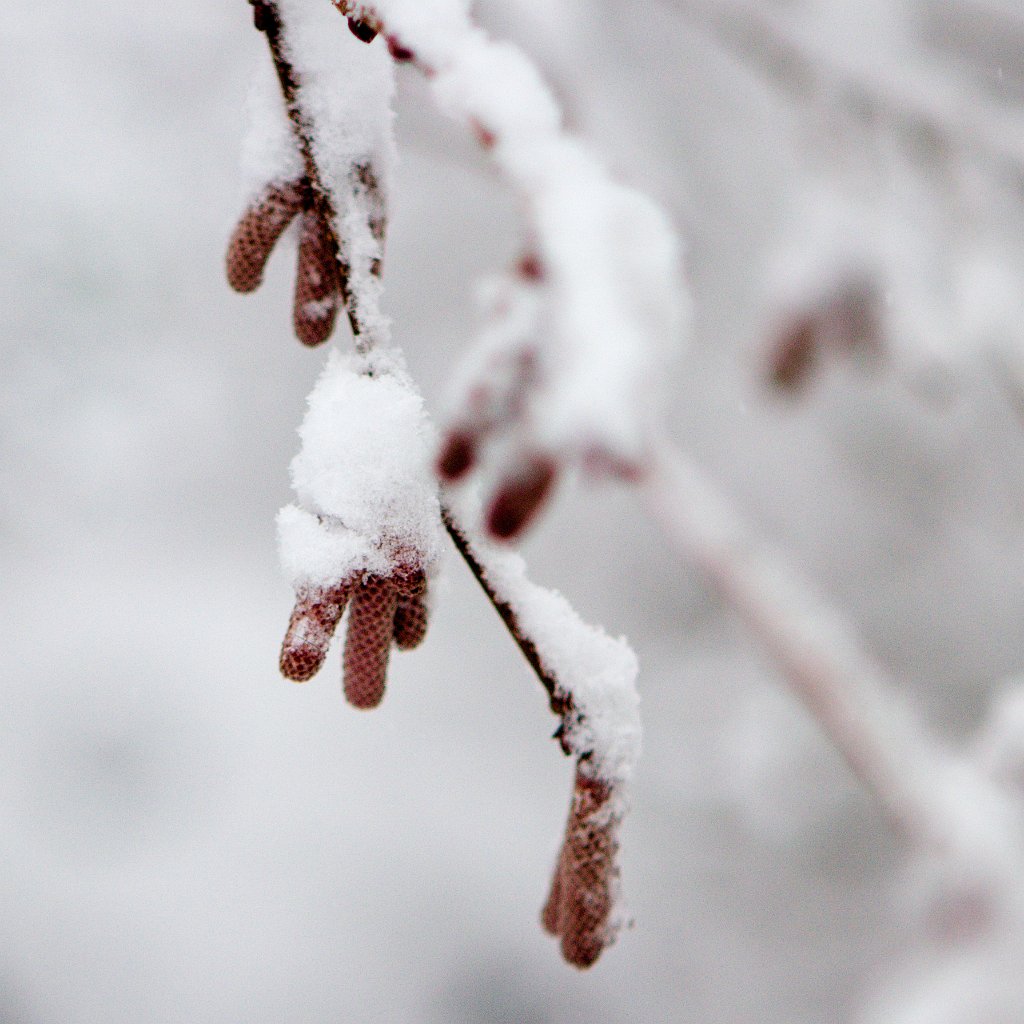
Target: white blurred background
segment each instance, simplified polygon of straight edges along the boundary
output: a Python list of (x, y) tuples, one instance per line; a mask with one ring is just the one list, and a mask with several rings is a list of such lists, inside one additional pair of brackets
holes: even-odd
[[(404, 1024), (557, 1024), (635, 1021), (814, 1024), (856, 1018), (904, 948), (898, 851), (880, 815), (785, 690), (769, 660), (690, 568), (672, 557), (627, 490), (584, 482), (568, 486), (524, 546), (536, 579), (563, 591), (586, 617), (631, 638), (640, 656), (646, 748), (624, 834), (623, 886), (635, 924), (588, 974), (565, 967), (538, 920), (567, 808), (572, 769), (548, 738), (555, 723), (526, 665), (454, 556), (448, 560), (426, 645), (393, 661), (385, 704), (369, 716), (344, 705), (336, 650), (319, 678), (301, 688), (278, 677), (276, 656), (292, 597), (278, 571), (272, 518), (289, 496), (287, 469), (307, 394), (324, 360), (290, 337), (291, 253), (278, 253), (257, 296), (236, 297), (223, 281), (223, 248), (241, 204), (237, 167), (249, 73), (267, 54), (244, 1), (65, 5), (9, 0), (2, 21), (0, 492), (0, 1020), (7, 1024), (400, 1022)], [(994, 690), (1024, 668), (1023, 280), (1024, 18), (1013, 0), (797, 0), (502, 3), (486, 0), (477, 11), (496, 33), (518, 39), (544, 66), (573, 124), (623, 178), (648, 190), (669, 210), (686, 244), (696, 335), (670, 381), (672, 432), (752, 522), (853, 619), (865, 641), (940, 735), (959, 741), (979, 726)], [(443, 416), (452, 366), (472, 339), (478, 274), (507, 265), (522, 245), (515, 207), (462, 130), (432, 111), (423, 83), (402, 69), (397, 104), (400, 160), (388, 251), (387, 310), (433, 411)], [(895, 331), (881, 366), (827, 360), (802, 397), (784, 400), (764, 386), (765, 349), (775, 325), (769, 281), (784, 249), (815, 265), (813, 216), (825, 195), (825, 220), (852, 221), (878, 260)], [(782, 25), (812, 71), (770, 48), (764, 25)]]

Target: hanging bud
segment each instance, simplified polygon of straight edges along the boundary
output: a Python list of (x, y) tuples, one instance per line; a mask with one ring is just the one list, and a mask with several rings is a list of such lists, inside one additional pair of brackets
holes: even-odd
[(591, 967), (613, 936), (609, 924), (617, 847), (614, 830), (616, 820), (608, 806), (612, 791), (607, 784), (585, 774), (577, 767), (573, 798), (563, 846), (542, 920), (547, 931), (561, 938), (562, 955), (567, 962), (579, 968)]
[(403, 63), (412, 61), (416, 56), (413, 51), (399, 42), (395, 36), (389, 36), (387, 40), (389, 52), (391, 56), (396, 62)]
[(383, 698), (397, 603), (397, 590), (394, 580), (369, 575), (353, 588), (343, 660), (344, 692), (347, 700), (356, 708), (369, 709), (377, 706)]
[(303, 213), (299, 246), (294, 298), (293, 321), (296, 335), (303, 344), (312, 347), (325, 341), (333, 330), (340, 294), (339, 268), (333, 239), (322, 217), (312, 209)]
[(250, 205), (239, 221), (229, 243), (226, 260), (227, 275), (230, 286), (237, 292), (248, 293), (259, 287), (267, 260), (274, 246), (288, 225), (302, 208), (304, 189), (303, 181), (298, 180), (269, 186), (259, 198)]
[(814, 317), (805, 315), (787, 327), (773, 343), (769, 356), (768, 375), (771, 383), (780, 390), (792, 392), (797, 390), (807, 382), (817, 361), (819, 353), (819, 326)]
[(464, 477), (473, 467), (477, 458), (478, 437), (472, 430), (455, 428), (449, 431), (443, 443), (437, 459), (437, 472), (442, 479), (452, 482)]
[(376, 28), (367, 22), (350, 16), (347, 20), (349, 28), (353, 35), (362, 42), (369, 44), (376, 38), (378, 31)]
[(399, 650), (410, 650), (416, 648), (423, 640), (426, 634), (428, 623), (428, 613), (426, 599), (426, 582), (423, 573), (416, 573), (409, 581), (399, 587), (393, 626), (393, 633), (395, 644)]
[(487, 512), (487, 527), (492, 535), (503, 540), (509, 540), (520, 534), (534, 518), (548, 497), (556, 477), (556, 467), (554, 461), (548, 457), (533, 456), (524, 463), (515, 475), (507, 478), (497, 491)]
[(312, 678), (319, 670), (323, 663), (348, 599), (349, 587), (343, 584), (332, 589), (301, 595), (297, 598), (280, 654), (280, 670), (285, 677), (297, 682), (303, 682)]

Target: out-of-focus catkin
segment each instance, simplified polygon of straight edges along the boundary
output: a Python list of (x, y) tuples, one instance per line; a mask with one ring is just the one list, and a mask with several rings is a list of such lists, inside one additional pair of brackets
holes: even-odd
[(501, 484), (494, 496), (487, 513), (487, 525), (491, 535), (503, 540), (508, 540), (520, 535), (533, 520), (549, 496), (556, 479), (557, 467), (553, 459), (537, 455), (527, 459), (516, 471)]

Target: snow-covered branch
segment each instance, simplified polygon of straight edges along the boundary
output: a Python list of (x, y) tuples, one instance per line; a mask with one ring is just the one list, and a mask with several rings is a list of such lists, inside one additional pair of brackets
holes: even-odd
[[(590, 966), (614, 937), (613, 897), (617, 886), (617, 829), (626, 808), (625, 789), (639, 749), (635, 657), (627, 644), (583, 623), (561, 596), (529, 582), (522, 559), (489, 543), (461, 524), (454, 497), (442, 508), (432, 470), (436, 440), (400, 353), (390, 346), (390, 326), (380, 307), (385, 211), (381, 179), (389, 167), (391, 64), (379, 46), (370, 62), (363, 57), (376, 29), (354, 22), (352, 36), (340, 32), (327, 4), (315, 9), (297, 0), (253, 0), (257, 27), (266, 33), (284, 104), (269, 95), (258, 105), (249, 151), (257, 187), (228, 249), (228, 278), (237, 291), (250, 291), (260, 285), (264, 264), (293, 217), (302, 215), (295, 307), (296, 334), (308, 345), (325, 340), (333, 326), (335, 305), (344, 305), (352, 325), (356, 352), (346, 359), (333, 353), (310, 399), (292, 472), (297, 502), (282, 510), (278, 522), (282, 561), (297, 596), (281, 652), (281, 671), (296, 682), (308, 680), (320, 670), (345, 610), (349, 609), (344, 652), (344, 691), (351, 705), (372, 709), (383, 699), (390, 649), (415, 647), (427, 632), (427, 582), (436, 569), (442, 523), (548, 692), (552, 710), (561, 718), (556, 737), (576, 763), (573, 803), (543, 923), (561, 939), (564, 958), (578, 967)], [(411, 57), (392, 39), (389, 52), (397, 59)]]
[[(636, 484), (669, 543), (699, 567), (767, 649), (792, 688), (918, 856), (971, 866), (999, 896), (1024, 860), (1000, 791), (974, 766), (946, 751), (898, 699), (895, 688), (845, 625), (773, 554), (754, 540), (731, 509), (683, 458), (659, 440), (656, 379), (683, 327), (685, 304), (673, 232), (651, 201), (613, 180), (581, 144), (564, 133), (556, 103), (526, 56), (475, 28), (461, 0), (336, 2), (352, 32), (330, 34), (323, 13), (300, 0), (254, 0), (277, 28), (268, 34), (296, 150), (288, 173), (272, 174), (243, 219), (228, 262), (233, 284), (256, 287), (269, 251), (297, 211), (304, 215), (296, 315), (315, 315), (331, 285), (351, 318), (358, 353), (348, 360), (332, 358), (312, 398), (293, 475), (299, 502), (281, 513), (282, 553), (298, 597), (282, 652), (282, 670), (293, 679), (307, 679), (318, 669), (348, 603), (345, 691), (356, 706), (371, 707), (381, 700), (389, 649), (418, 644), (426, 628), (425, 584), (435, 567), (442, 523), (536, 673), (561, 721), (556, 736), (577, 762), (573, 801), (544, 919), (571, 964), (591, 965), (612, 937), (618, 827), (639, 745), (635, 660), (628, 646), (581, 622), (561, 596), (530, 583), (520, 558), (476, 534), (476, 500), (462, 492), (440, 495), (429, 469), (435, 447), (419, 394), (395, 351), (380, 303), (390, 129), (391, 61), (413, 64), (426, 76), (438, 105), (472, 130), (520, 201), (526, 217), (524, 254), (515, 266), (492, 281), (486, 326), (466, 374), (463, 403), (435, 460), (441, 476), (455, 482), (488, 461), (495, 480), (483, 518), (492, 537), (509, 538), (525, 528), (548, 494), (560, 469), (571, 463), (612, 470)], [(807, 320), (798, 322), (777, 364), (779, 383), (794, 383), (812, 343), (851, 346), (878, 339), (881, 299), (876, 280), (852, 267), (820, 290)], [(338, 47), (378, 54), (363, 69), (354, 57), (338, 76)], [(794, 68), (819, 75), (816, 61), (793, 49)], [(900, 93), (893, 109), (917, 117), (917, 106)]]
[[(574, 792), (564, 841), (542, 918), (546, 929), (560, 938), (564, 959), (580, 968), (591, 965), (614, 936), (619, 924), (612, 915), (618, 883), (618, 827), (627, 808), (627, 789), (639, 755), (641, 734), (636, 684), (637, 660), (627, 643), (583, 622), (562, 595), (539, 586), (528, 579), (523, 561), (517, 554), (466, 532), (448, 507), (444, 517), (452, 539), (547, 690), (553, 712), (561, 718), (555, 734), (565, 751), (576, 760)], [(474, 521), (475, 514), (463, 496), (459, 509), (462, 522)]]
[(477, 373), (470, 374), (462, 410), (457, 413), (440, 461), (441, 470), (452, 480), (471, 470), (488, 442), (500, 441), (495, 474), (499, 481), (491, 496), (488, 518), (492, 533), (508, 537), (522, 529), (548, 493), (559, 467), (574, 461), (630, 475), (638, 469), (659, 402), (655, 382), (680, 339), (686, 306), (674, 234), (662, 212), (645, 196), (613, 180), (586, 147), (563, 131), (559, 108), (531, 62), (515, 47), (493, 41), (469, 20), (466, 4), (453, 1), (428, 4), (389, 0), (371, 3), (338, 3), (353, 25), (384, 33), (392, 50), (426, 74), (438, 107), (471, 128), (523, 205), (527, 251), (522, 261), (496, 283)]

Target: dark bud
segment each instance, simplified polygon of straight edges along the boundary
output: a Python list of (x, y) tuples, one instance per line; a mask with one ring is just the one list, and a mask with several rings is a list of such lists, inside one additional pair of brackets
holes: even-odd
[(387, 41), (390, 55), (397, 62), (403, 63), (412, 61), (415, 57), (414, 51), (404, 46), (394, 37), (389, 37)]
[(437, 460), (437, 473), (443, 479), (449, 481), (458, 480), (471, 470), (476, 460), (476, 436), (469, 431), (456, 429), (450, 432), (444, 442)]
[(512, 539), (521, 533), (535, 517), (549, 494), (555, 479), (556, 467), (551, 459), (535, 457), (525, 465), (515, 477), (506, 480), (493, 499), (487, 515), (487, 528), (494, 537), (504, 540)]
[(519, 261), (516, 268), (519, 276), (525, 280), (534, 282), (538, 282), (544, 278), (544, 269), (540, 259), (535, 253), (526, 253)]
[(375, 39), (378, 33), (377, 29), (366, 23), (354, 18), (350, 17), (347, 19), (349, 28), (353, 35), (362, 42), (369, 44)]
[(812, 372), (818, 356), (819, 338), (819, 326), (814, 316), (804, 316), (794, 323), (778, 337), (772, 348), (769, 361), (768, 374), (771, 384), (783, 391), (794, 392), (806, 383)]
[(400, 650), (412, 650), (421, 644), (426, 634), (428, 625), (428, 612), (426, 602), (426, 582), (422, 573), (417, 573), (402, 585), (397, 586), (398, 593), (394, 618), (393, 635), (396, 647)]

